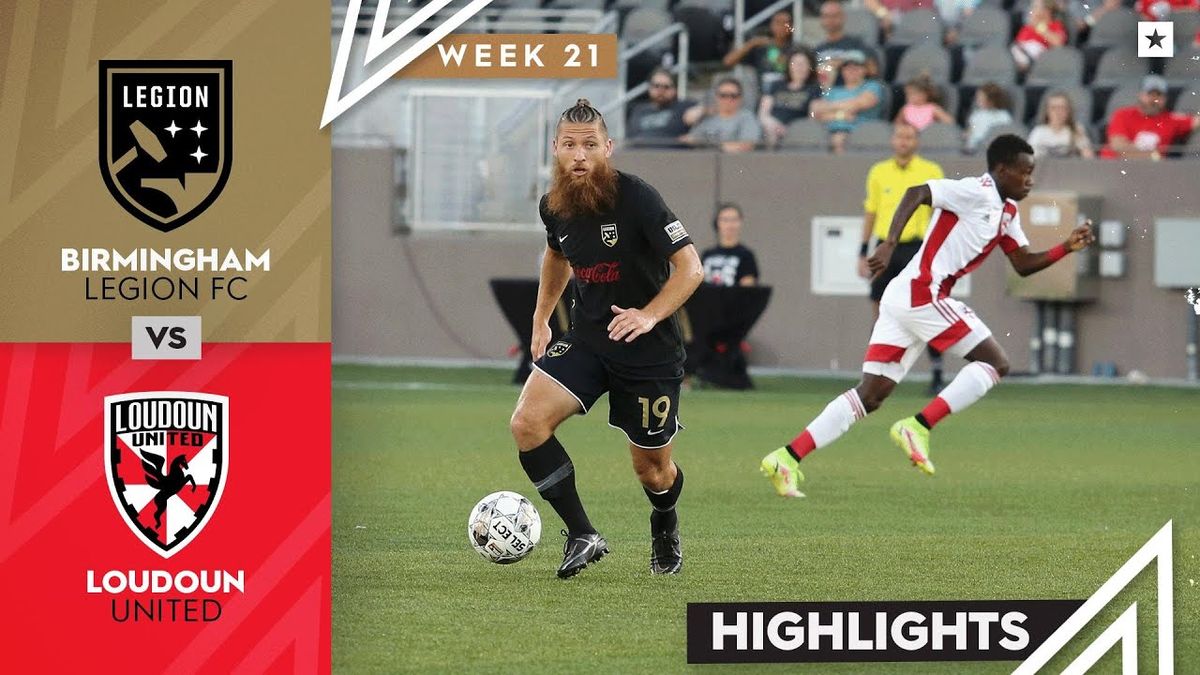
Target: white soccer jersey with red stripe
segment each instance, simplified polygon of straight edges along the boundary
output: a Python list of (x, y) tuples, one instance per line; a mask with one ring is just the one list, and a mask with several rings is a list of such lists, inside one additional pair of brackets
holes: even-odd
[(979, 266), (997, 245), (1006, 253), (1029, 244), (1021, 228), (1016, 201), (1001, 198), (990, 174), (956, 180), (940, 179), (927, 181), (932, 197), (933, 214), (921, 248), (904, 269), (887, 287), (882, 302), (918, 308), (948, 296), (955, 282)]

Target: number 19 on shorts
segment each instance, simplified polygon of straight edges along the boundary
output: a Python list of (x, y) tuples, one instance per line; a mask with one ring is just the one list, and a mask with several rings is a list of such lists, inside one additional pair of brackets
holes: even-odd
[(670, 406), (671, 402), (669, 396), (664, 395), (655, 399), (652, 404), (648, 397), (639, 397), (638, 401), (641, 406), (642, 414), (642, 428), (650, 428), (650, 418), (651, 412), (657, 419), (657, 428), (661, 428), (665, 426), (670, 413)]

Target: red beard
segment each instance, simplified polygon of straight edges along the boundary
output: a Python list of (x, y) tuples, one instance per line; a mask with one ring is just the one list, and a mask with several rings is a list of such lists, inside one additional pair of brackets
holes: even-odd
[(548, 208), (550, 212), (562, 218), (569, 219), (611, 211), (615, 207), (617, 188), (617, 173), (609, 163), (597, 164), (592, 172), (582, 177), (575, 177), (556, 160), (554, 166), (552, 183), (548, 195)]

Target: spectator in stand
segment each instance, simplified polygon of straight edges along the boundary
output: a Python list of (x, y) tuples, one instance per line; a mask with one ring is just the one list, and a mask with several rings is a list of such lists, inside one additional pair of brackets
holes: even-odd
[(944, 40), (947, 45), (957, 44), (959, 27), (964, 19), (972, 14), (983, 0), (935, 0), (936, 9), (939, 17), (945, 29)]
[(715, 89), (716, 101), (714, 108), (682, 141), (695, 145), (716, 145), (726, 152), (746, 152), (754, 149), (755, 145), (762, 141), (762, 129), (753, 113), (743, 108), (743, 87), (737, 79), (729, 77), (719, 80)]
[(761, 88), (765, 91), (776, 82), (783, 80), (786, 76), (788, 59), (793, 43), (793, 25), (791, 13), (786, 10), (781, 10), (772, 15), (769, 24), (769, 34), (756, 36), (748, 40), (740, 47), (736, 47), (724, 57), (724, 64), (727, 69), (744, 62), (754, 67), (758, 75)]
[(1139, 158), (1161, 159), (1172, 145), (1183, 143), (1200, 122), (1200, 112), (1190, 115), (1166, 111), (1166, 96), (1168, 85), (1165, 79), (1157, 75), (1148, 75), (1144, 78), (1136, 105), (1117, 109), (1110, 119), (1107, 130), (1108, 143), (1101, 153), (1101, 157), (1130, 159)]
[(717, 245), (704, 251), (701, 257), (704, 269), (704, 282), (720, 286), (753, 286), (757, 284), (759, 273), (756, 258), (753, 252), (741, 243), (740, 236), (744, 220), (741, 208), (735, 203), (724, 203), (719, 206), (713, 222), (718, 241)]
[(1183, 12), (1193, 12), (1200, 11), (1200, 0), (1137, 0), (1135, 8), (1148, 21), (1166, 21), (1170, 19), (1171, 15)]
[(627, 138), (639, 141), (656, 141), (665, 142), (676, 141), (687, 133), (703, 117), (703, 105), (690, 101), (682, 101), (678, 99), (678, 92), (674, 76), (664, 68), (655, 68), (648, 79), (649, 87), (648, 91), (649, 101), (638, 103), (631, 110), (628, 121)]
[(902, 13), (916, 9), (935, 9), (935, 0), (864, 0), (865, 7), (875, 15), (886, 38), (890, 36), (893, 24), (901, 20)]
[(966, 149), (970, 152), (974, 152), (988, 136), (993, 127), (1013, 123), (1013, 118), (1009, 108), (1011, 104), (1008, 94), (1004, 89), (994, 82), (988, 82), (978, 88), (975, 93), (974, 107), (968, 119), (966, 134)]
[(825, 123), (831, 134), (831, 148), (836, 155), (844, 152), (846, 139), (861, 120), (882, 120), (884, 91), (882, 85), (876, 80), (866, 80), (866, 70), (863, 57), (848, 54), (843, 61), (840, 73), (842, 84), (834, 87), (820, 99), (812, 102), (810, 109), (814, 118)]
[(831, 73), (836, 74), (840, 69), (841, 64), (847, 56), (855, 56), (864, 60), (875, 52), (859, 38), (845, 34), (845, 13), (841, 2), (834, 0), (828, 0), (821, 5), (819, 18), (820, 24), (825, 34), (824, 41), (815, 48), (819, 66), (827, 64)]
[(1079, 157), (1090, 159), (1095, 156), (1087, 132), (1076, 120), (1071, 99), (1063, 92), (1053, 92), (1047, 95), (1039, 123), (1031, 132), (1027, 140), (1034, 149), (1036, 159), (1048, 156), (1057, 157)]
[(777, 83), (760, 101), (759, 118), (764, 130), (767, 143), (772, 147), (776, 146), (785, 134), (787, 125), (796, 120), (809, 117), (811, 103), (822, 95), (815, 67), (815, 54), (810, 50), (801, 46), (793, 52), (789, 60), (788, 80)]
[[(1112, 11), (1121, 9), (1123, 5), (1122, 0), (1099, 0), (1095, 2), (1089, 2), (1085, 0), (1070, 0), (1067, 4), (1067, 15), (1073, 24), (1077, 34), (1082, 34), (1090, 30), (1102, 16)], [(1080, 42), (1084, 42), (1081, 36)]]
[(904, 88), (905, 94), (905, 103), (897, 114), (895, 122), (909, 124), (918, 131), (922, 131), (935, 122), (949, 124), (955, 124), (955, 118), (940, 105), (940, 93), (937, 86), (928, 75), (923, 74), (907, 82)]
[(1054, 0), (1033, 0), (1028, 15), (1027, 21), (1018, 32), (1014, 43), (1011, 48), (1012, 54), (1018, 68), (1022, 73), (1027, 72), (1041, 55), (1050, 49), (1061, 47), (1067, 42), (1068, 37), (1066, 29), (1061, 18), (1061, 10)]

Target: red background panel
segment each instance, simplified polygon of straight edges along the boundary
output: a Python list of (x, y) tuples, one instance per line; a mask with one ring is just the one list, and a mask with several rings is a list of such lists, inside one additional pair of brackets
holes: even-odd
[[(0, 346), (0, 597), (5, 599), (0, 624), (9, 672), (121, 671), (130, 673), (263, 671), (326, 672), (330, 670), (330, 352), (329, 344), (206, 344), (201, 361), (132, 361), (128, 344), (4, 344)], [(105, 395), (165, 390), (204, 392), (229, 396), (228, 484), (209, 523), (185, 549), (167, 560), (150, 550), (124, 523), (105, 484), (103, 402)], [(218, 598), (224, 608), (216, 622), (114, 622), (110, 600), (184, 597), (177, 594), (87, 594), (86, 573), (91, 568), (99, 579), (108, 570), (245, 570), (245, 593), (186, 596)]]

